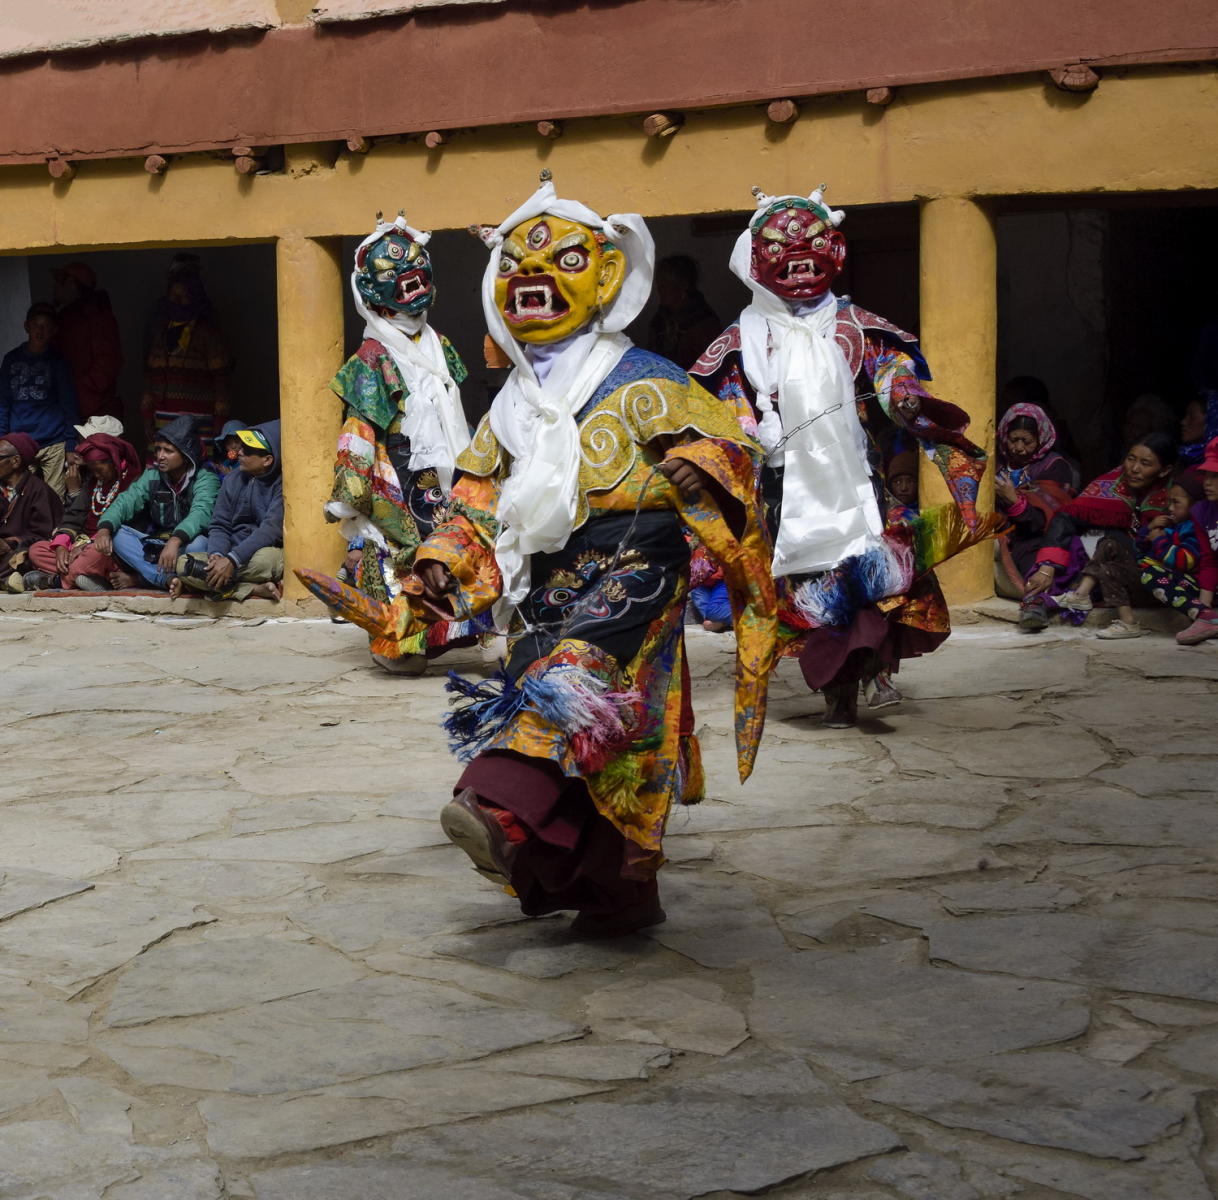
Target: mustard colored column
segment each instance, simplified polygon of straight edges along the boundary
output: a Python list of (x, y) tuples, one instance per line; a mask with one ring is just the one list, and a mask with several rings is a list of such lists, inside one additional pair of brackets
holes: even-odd
[(277, 243), (278, 335), (285, 507), (284, 543), (286, 564), (285, 599), (295, 601), (308, 594), (292, 573), (294, 567), (307, 566), (333, 572), (341, 562), (342, 542), (334, 526), (324, 521), (323, 508), (331, 493), (336, 442), (341, 423), (341, 403), (326, 385), (343, 362), (343, 285), (339, 238), (316, 239), (286, 234)]
[[(990, 456), (978, 499), (979, 512), (994, 510), (993, 463), (996, 396), (997, 289), (996, 272), (996, 240), (992, 216), (973, 199), (953, 197), (923, 201), (920, 219), (920, 338), (933, 375), (933, 394), (964, 409), (970, 415), (969, 438), (985, 448)], [(936, 570), (949, 603), (966, 603), (993, 596), (993, 544), (988, 542), (962, 553)], [(949, 497), (939, 471), (923, 458), (921, 465), (920, 492), (922, 505), (945, 502)]]

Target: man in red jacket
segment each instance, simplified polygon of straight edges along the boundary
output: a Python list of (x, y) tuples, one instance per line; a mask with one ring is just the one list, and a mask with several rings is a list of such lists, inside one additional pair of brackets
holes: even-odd
[(117, 381), (123, 363), (118, 326), (106, 291), (97, 289), (95, 272), (84, 262), (74, 262), (52, 271), (54, 283), (54, 300), (58, 313), (58, 330), (53, 346), (67, 359), (73, 374), (80, 416), (83, 422), (103, 413), (122, 418), (122, 404), (117, 392)]

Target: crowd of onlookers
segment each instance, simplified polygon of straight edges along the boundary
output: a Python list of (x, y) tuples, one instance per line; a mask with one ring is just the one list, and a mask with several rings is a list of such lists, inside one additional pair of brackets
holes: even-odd
[(283, 510), (278, 421), (249, 426), (231, 419), (217, 434), (216, 423), (228, 415), (228, 353), (212, 317), (195, 256), (182, 253), (173, 259), (146, 360), (141, 407), (145, 461), (125, 434), (117, 385), (122, 359), (117, 326), (107, 298), (87, 264), (73, 263), (54, 272), (55, 303), (35, 303), (26, 313), (24, 341), (0, 359), (0, 591), (156, 589), (178, 596), (185, 588), (218, 598), (277, 597), (283, 572)]
[(1141, 397), (1126, 411), (1122, 433), (1126, 449), (1118, 465), (1082, 486), (1078, 464), (1062, 450), (1043, 384), (1026, 378), (1024, 392), (1034, 399), (1014, 398), (998, 423), (996, 505), (1009, 519), (1011, 529), (1000, 539), (996, 564), (997, 591), (1021, 602), (1019, 628), (1032, 634), (1046, 629), (1053, 620), (1080, 625), (1100, 600), (1116, 610), (1116, 618), (1096, 633), (1103, 640), (1141, 637), (1147, 630), (1135, 617), (1134, 608), (1161, 604), (1187, 616), (1191, 623), (1175, 636), (1181, 645), (1193, 645), (1218, 636), (1214, 593), (1218, 583), (1218, 391), (1205, 390), (1188, 404), (1181, 420), (1159, 397)]

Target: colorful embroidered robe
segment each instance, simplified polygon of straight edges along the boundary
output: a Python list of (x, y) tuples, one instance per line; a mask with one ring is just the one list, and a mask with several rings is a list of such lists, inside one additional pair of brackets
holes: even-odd
[[(555, 762), (565, 775), (583, 779), (594, 804), (629, 843), (628, 868), (635, 874), (653, 872), (662, 863), (661, 840), (671, 804), (701, 798), (702, 774), (696, 739), (681, 723), (685, 697), (683, 619), (688, 588), (689, 551), (682, 527), (691, 528), (724, 567), (737, 631), (735, 730), (740, 778), (750, 773), (764, 723), (767, 680), (776, 636), (775, 594), (767, 567), (770, 551), (754, 483), (761, 449), (741, 428), (737, 417), (669, 361), (633, 347), (598, 388), (578, 416), (581, 450), (578, 509), (573, 534), (561, 551), (531, 556), (531, 589), (511, 625), (507, 667), (491, 685), (452, 680), (467, 700), (445, 721), (458, 754), (467, 758), (486, 750), (508, 750)], [(454, 578), (453, 608), (460, 618), (488, 611), (500, 595), (501, 577), (494, 555), (498, 496), (512, 463), (484, 417), (458, 466), (462, 472), (443, 523), (420, 546), (417, 560), (443, 562)], [(331, 580), (300, 572), (315, 593), (361, 624), (407, 636), (418, 629), (423, 612), (417, 581), (392, 606), (368, 605)], [(682, 458), (706, 471), (715, 485), (687, 499), (656, 469), (659, 462)]]
[[(418, 546), (446, 516), (446, 503), (436, 470), (412, 471), (409, 466), (410, 444), (401, 427), (410, 394), (391, 355), (380, 342), (369, 337), (335, 375), (329, 386), (344, 402), (344, 423), (340, 434), (331, 501), (340, 501), (371, 521), (386, 541), (385, 547), (365, 538), (357, 581), (359, 588), (377, 600), (390, 601), (400, 593), (402, 580), (409, 576)], [(459, 623), (437, 626), (404, 639), (374, 637), (372, 652), (391, 659), (425, 652), (427, 646), (440, 646), (469, 635), (473, 630)], [(469, 374), (450, 341), (440, 336), (450, 376), (460, 385)]]
[[(889, 528), (886, 535), (909, 560), (916, 578), (907, 592), (885, 596), (875, 604), (888, 618), (926, 632), (945, 636), (950, 629), (947, 607), (930, 570), (937, 563), (991, 531), (992, 518), (979, 523), (976, 508), (979, 481), (985, 469), (986, 452), (964, 436), (969, 421), (965, 411), (933, 396), (924, 385), (931, 375), (914, 336), (841, 296), (838, 300), (836, 339), (853, 377), (860, 419), (867, 433), (877, 493), (883, 488), (879, 439), (884, 428), (900, 430), (937, 464), (956, 504), (938, 509), (923, 509), (911, 523)], [(739, 324), (733, 324), (711, 344), (691, 369), (691, 375), (738, 412), (747, 432), (755, 433), (760, 417), (755, 394), (743, 368)], [(824, 624), (847, 625), (876, 585), (862, 583), (840, 569), (822, 574), (816, 581), (815, 609)], [(808, 628), (817, 625), (794, 600), (801, 580), (779, 580), (779, 603), (784, 653), (799, 653)], [(782, 471), (766, 465), (760, 474), (770, 533), (776, 532), (781, 513)], [(916, 397), (919, 411), (911, 418), (902, 411), (899, 401)], [(882, 513), (898, 506), (891, 495), (877, 495)]]

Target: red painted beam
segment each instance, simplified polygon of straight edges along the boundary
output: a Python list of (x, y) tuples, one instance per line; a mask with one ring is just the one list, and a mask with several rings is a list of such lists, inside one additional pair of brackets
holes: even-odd
[(0, 64), (0, 163), (180, 153), (248, 143), (267, 145), (607, 115), (676, 111), (822, 94), (1045, 71), (1081, 61), (1094, 66), (1218, 60), (1218, 6), (1211, 0), (1178, 0), (1156, 7), (1153, 22), (1143, 0), (922, 0), (917, 4), (862, 0), (832, 13), (794, 0), (598, 0), (571, 5), (508, 4), (419, 11), (414, 16), (341, 25), (279, 29), (261, 35), (191, 38)]

